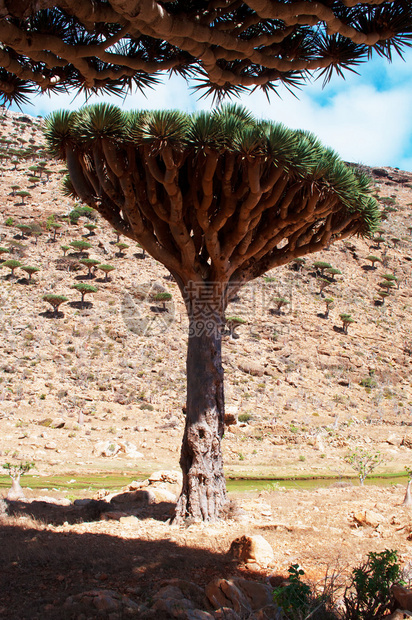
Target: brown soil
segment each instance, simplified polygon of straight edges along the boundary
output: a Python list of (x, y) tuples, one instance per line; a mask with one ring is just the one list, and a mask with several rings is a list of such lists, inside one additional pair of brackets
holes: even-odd
[[(116, 266), (106, 284), (101, 271), (89, 282), (99, 287), (82, 309), (72, 284), (86, 277), (87, 269), (69, 270), (70, 263), (79, 264), (75, 254), (65, 261), (60, 247), (87, 234), (84, 217), (74, 227), (62, 219), (74, 205), (60, 191), (62, 163), (47, 162), (53, 173), (47, 182), (31, 187), (26, 172), (31, 162), (14, 167), (5, 161), (0, 192), (0, 246), (14, 246), (13, 258), (41, 268), (30, 284), (17, 269), (15, 279), (0, 269), (1, 360), (0, 365), (0, 456), (2, 461), (35, 461), (37, 476), (90, 474), (94, 472), (123, 472), (131, 478), (161, 469), (177, 469), (184, 420), (186, 331), (187, 327), (183, 304), (165, 269), (130, 242), (124, 257), (117, 256), (114, 232), (99, 218), (88, 256)], [(287, 267), (276, 270), (242, 291), (228, 313), (248, 321), (237, 329), (239, 339), (225, 338), (224, 349), (227, 409), (248, 422), (229, 426), (222, 443), (228, 476), (281, 478), (299, 475), (338, 476), (352, 472), (342, 457), (357, 446), (384, 455), (380, 472), (399, 472), (411, 462), (412, 420), (410, 285), (412, 174), (385, 168), (374, 174), (380, 198), (392, 198), (395, 208), (382, 223), (385, 240), (380, 249), (362, 238), (338, 243), (315, 257), (309, 257), (301, 273)], [(277, 559), (273, 571), (284, 574), (291, 562), (300, 562), (310, 577), (318, 578), (328, 566), (356, 564), (370, 551), (397, 547), (405, 564), (411, 561), (409, 550), (410, 517), (406, 509), (400, 507), (405, 485), (387, 489), (358, 487), (266, 492), (258, 497), (243, 496), (240, 500), (251, 519), (177, 531), (149, 516), (137, 528), (108, 522), (61, 525), (10, 517), (2, 522), (0, 553), (0, 615), (9, 618), (53, 617), (68, 594), (102, 584), (144, 597), (165, 577), (190, 571), (190, 578), (199, 583), (238, 570), (225, 555), (237, 534), (260, 532), (271, 542)], [(336, 300), (328, 319), (323, 318), (324, 307), (312, 261), (325, 260), (343, 272), (325, 293)], [(382, 305), (375, 300), (382, 273), (396, 273), (400, 285)], [(1, 128), (3, 135), (31, 137), (31, 127), (19, 122), (20, 115), (9, 113)], [(351, 513), (368, 508), (383, 516), (380, 526), (351, 527)], [(38, 222), (45, 232), (35, 243), (33, 238), (21, 239), (17, 228), (4, 225), (9, 216), (17, 225)], [(52, 291), (70, 298), (54, 319), (41, 296)], [(100, 442), (133, 445), (136, 449), (109, 457), (99, 456), (96, 447)], [(163, 290), (173, 293), (166, 312), (159, 311), (150, 293)], [(31, 192), (27, 207), (10, 194), (13, 183)], [(54, 243), (44, 224), (50, 214), (62, 224)], [(291, 302), (281, 314), (274, 312), (272, 298), (286, 295)], [(343, 335), (339, 313), (350, 312), (355, 321)], [(365, 258), (374, 253), (384, 262), (372, 270)], [(58, 428), (39, 424), (49, 417)], [(39, 129), (34, 126), (35, 142), (41, 141)]]

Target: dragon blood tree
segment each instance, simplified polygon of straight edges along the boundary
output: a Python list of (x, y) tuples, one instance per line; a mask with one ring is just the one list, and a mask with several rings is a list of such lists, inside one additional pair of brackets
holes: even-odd
[(183, 297), (189, 318), (189, 334), (187, 358), (187, 414), (180, 461), (183, 472), (183, 486), (176, 510), (177, 521), (189, 516), (206, 521), (217, 519), (226, 499), (221, 446), (224, 424), (224, 398), (221, 342), (227, 304), (242, 286), (273, 268), (310, 253), (321, 250), (333, 241), (355, 234), (369, 235), (375, 230), (379, 219), (376, 201), (370, 196), (368, 179), (364, 175), (345, 165), (333, 151), (324, 148), (313, 135), (299, 131), (292, 131), (280, 124), (258, 121), (242, 108), (231, 105), (211, 113), (200, 113), (190, 116), (176, 111), (124, 112), (109, 104), (101, 104), (73, 112), (54, 112), (48, 120), (46, 131), (50, 152), (67, 163), (70, 179), (66, 179), (66, 190), (98, 211), (119, 233), (136, 241), (174, 276)]
[(29, 100), (32, 93), (82, 91), (86, 96), (95, 93), (124, 94), (136, 88), (142, 90), (157, 84), (160, 74), (178, 74), (188, 81), (193, 80), (195, 90), (218, 98), (236, 95), (258, 88), (269, 95), (283, 83), (288, 89), (299, 86), (316, 74), (328, 81), (334, 73), (341, 75), (371, 58), (374, 53), (389, 59), (411, 44), (412, 6), (408, 0), (244, 0), (231, 1), (201, 0), (189, 2), (185, 0), (83, 0), (3, 0), (0, 4), (0, 104), (12, 102), (19, 105)]

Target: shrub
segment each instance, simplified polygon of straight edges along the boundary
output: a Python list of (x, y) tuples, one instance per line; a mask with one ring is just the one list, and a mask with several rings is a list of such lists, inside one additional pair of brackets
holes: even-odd
[(68, 300), (69, 299), (65, 296), (56, 294), (46, 294), (41, 298), (45, 301), (51, 304), (53, 308), (54, 312), (54, 315), (57, 316), (58, 310), (60, 305)]
[(6, 227), (7, 226), (10, 227), (14, 225), (14, 221), (12, 217), (8, 217), (5, 221), (4, 223)]
[(7, 248), (0, 246), (0, 257), (3, 254), (10, 253), (10, 250)]
[(369, 552), (367, 561), (353, 570), (350, 583), (344, 594), (345, 611), (344, 620), (378, 620), (386, 616), (391, 610), (392, 602), (391, 587), (395, 582), (399, 583), (401, 573), (396, 550), (386, 550), (381, 552)]
[(248, 413), (241, 413), (238, 417), (238, 421), (243, 423), (247, 423), (248, 422), (252, 419), (252, 415)]
[(349, 464), (357, 473), (361, 485), (363, 486), (366, 478), (371, 473), (382, 463), (384, 459), (380, 452), (374, 453), (368, 451), (358, 446), (355, 450), (347, 454), (344, 458), (345, 462)]
[(288, 585), (279, 587), (274, 590), (273, 594), (274, 602), (282, 608), (282, 618), (284, 613), (286, 618), (291, 618), (291, 619), (304, 617), (304, 611), (308, 609), (311, 592), (310, 586), (302, 582), (300, 578), (304, 575), (304, 571), (300, 568), (298, 564), (292, 564), (288, 570), (289, 574)]
[(89, 219), (96, 219), (97, 217), (96, 211), (90, 207), (86, 206), (76, 206), (69, 214), (69, 220), (71, 224), (77, 224), (80, 217), (86, 217)]

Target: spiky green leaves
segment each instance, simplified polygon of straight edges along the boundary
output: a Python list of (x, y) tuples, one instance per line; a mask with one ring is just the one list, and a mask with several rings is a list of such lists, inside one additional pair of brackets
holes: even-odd
[(46, 120), (45, 135), (51, 155), (59, 159), (65, 160), (65, 149), (68, 144), (73, 141), (73, 129), (75, 117), (75, 114), (67, 110), (59, 110), (52, 113)]
[[(113, 105), (101, 104), (70, 113), (55, 113), (48, 119), (46, 132), (52, 153), (61, 156), (69, 143), (79, 160), (84, 159), (84, 168), (91, 167), (96, 156), (95, 145), (102, 143), (102, 154), (109, 158), (107, 164), (117, 176), (139, 160), (144, 164), (148, 149), (152, 156), (161, 158), (166, 149), (180, 155), (168, 162), (193, 160), (200, 154), (214, 152), (220, 157), (230, 153), (237, 158), (237, 166), (256, 161), (266, 167), (266, 172), (274, 168), (288, 175), (291, 180), (306, 184), (307, 190), (311, 195), (316, 189), (323, 198), (330, 198), (337, 204), (335, 220), (342, 218), (342, 230), (347, 226), (346, 219), (352, 214), (359, 214), (355, 232), (362, 234), (371, 234), (377, 227), (379, 220), (379, 211), (376, 201), (372, 198), (369, 179), (361, 172), (345, 164), (333, 150), (324, 148), (316, 137), (308, 132), (291, 130), (281, 124), (254, 119), (250, 112), (239, 106), (229, 105), (212, 112), (204, 112), (188, 115), (178, 111), (157, 111), (123, 112)], [(65, 180), (65, 194), (74, 196), (76, 192), (70, 181)], [(164, 163), (160, 158), (157, 163), (159, 172), (164, 169)], [(110, 141), (112, 151), (106, 148)], [(87, 186), (87, 173), (83, 179)], [(122, 162), (117, 171), (117, 161)]]

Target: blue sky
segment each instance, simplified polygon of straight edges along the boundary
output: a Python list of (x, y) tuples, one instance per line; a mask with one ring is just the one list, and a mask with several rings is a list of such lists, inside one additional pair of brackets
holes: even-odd
[[(396, 56), (392, 63), (379, 58), (359, 66), (359, 76), (348, 72), (345, 80), (334, 78), (323, 90), (321, 80), (305, 86), (293, 96), (286, 89), (280, 88), (281, 98), (273, 95), (269, 104), (264, 94), (258, 92), (241, 98), (240, 102), (254, 112), (255, 116), (283, 122), (289, 127), (307, 129), (318, 135), (324, 144), (333, 148), (346, 160), (374, 166), (390, 166), (412, 171), (412, 49), (404, 54), (405, 62)], [(211, 100), (197, 99), (198, 95), (191, 90), (184, 80), (177, 77), (169, 79), (165, 76), (164, 83), (155, 90), (146, 90), (146, 97), (140, 93), (131, 94), (125, 99), (102, 97), (90, 101), (111, 101), (125, 109), (150, 108), (176, 108), (189, 112), (213, 107)], [(82, 105), (83, 99), (70, 94), (49, 97), (44, 95), (33, 97), (32, 105), (24, 106), (23, 111), (34, 116), (45, 115), (54, 110), (64, 108), (76, 109)]]

